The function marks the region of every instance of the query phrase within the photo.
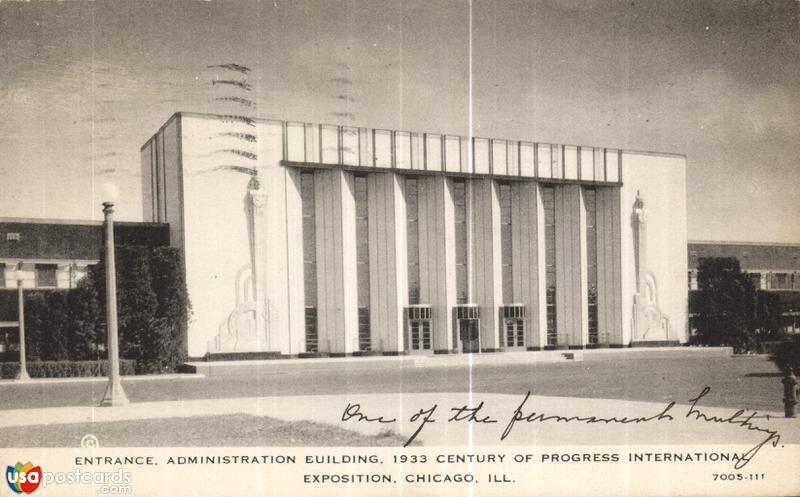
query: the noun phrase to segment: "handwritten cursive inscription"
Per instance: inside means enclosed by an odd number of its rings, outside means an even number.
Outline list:
[[[670,402],[658,412],[648,416],[631,417],[625,416],[620,417],[614,416],[609,417],[551,414],[527,410],[526,406],[532,394],[529,390],[513,412],[500,436],[501,442],[510,436],[517,423],[542,423],[553,422],[557,423],[614,424],[638,424],[674,421],[679,412],[675,401]],[[752,421],[759,419],[769,419],[769,415],[760,415],[757,410],[746,414],[746,409],[740,409],[725,417],[709,415],[698,407],[698,403],[712,390],[706,385],[697,396],[689,400],[690,404],[684,418],[707,423],[719,423],[736,425],[748,431],[754,431],[766,434],[766,438],[736,459],[735,468],[740,469],[747,465],[760,450],[769,443],[775,448],[778,444],[781,438],[778,431],[759,426]],[[485,404],[482,400],[476,407],[465,405],[450,408],[451,415],[445,422],[454,423],[496,424],[500,421],[485,412]],[[362,412],[360,403],[348,403],[341,416],[341,421],[373,422],[389,424],[397,422],[397,418],[386,418],[382,416],[369,416]],[[418,423],[413,433],[403,446],[411,444],[428,424],[436,423],[437,403],[428,408],[421,408],[408,419],[412,423]]]
[[[386,419],[382,417],[375,417],[371,418],[361,412],[361,405],[357,403],[355,404],[348,404],[342,414],[341,421],[347,421],[354,418],[357,421],[367,422],[390,423],[396,422],[396,418]]]
[[[674,418],[667,413],[674,407],[675,401],[671,402],[659,413],[649,417],[638,417],[630,418],[626,417],[618,418],[617,417],[605,418],[590,416],[583,417],[579,416],[574,416],[546,415],[542,413],[533,412],[525,416],[522,410],[531,394],[532,393],[528,392],[522,402],[516,409],[511,419],[507,425],[500,439],[503,440],[510,434],[516,422],[520,421],[529,422],[544,422],[551,421],[568,423],[573,422],[579,422],[591,424],[596,423],[638,424],[654,421],[673,420]]]
[[[741,409],[737,411],[730,416],[725,418],[707,415],[700,410],[696,406],[699,401],[711,391],[710,387],[706,386],[697,397],[690,400],[692,404],[686,415],[687,419],[693,416],[697,420],[712,423],[724,423],[737,425],[749,431],[759,431],[767,434],[767,437],[761,442],[757,444],[742,456],[740,460],[736,462],[735,468],[740,469],[750,462],[750,461],[761,448],[768,443],[772,441],[772,446],[776,447],[780,440],[780,436],[777,431],[757,426],[752,423],[752,419],[764,418],[769,419],[769,415],[759,415],[757,411],[752,411],[749,415],[745,416],[745,410]]]

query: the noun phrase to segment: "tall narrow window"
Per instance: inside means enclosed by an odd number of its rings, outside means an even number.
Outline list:
[[[507,183],[498,184],[499,194],[501,229],[501,252],[503,300],[506,304],[514,302],[513,287],[512,240],[512,204],[511,185]]]
[[[418,190],[418,180],[414,177],[407,177],[405,181],[406,216],[407,238],[408,284],[408,300],[410,305],[420,304],[420,278],[419,255],[419,213]]]
[[[455,238],[456,285],[456,296],[458,304],[464,304],[468,303],[468,285],[467,252],[468,248],[466,191],[466,184],[464,180],[454,180],[453,183]]]
[[[586,232],[587,254],[587,282],[588,304],[587,314],[588,316],[588,344],[593,345],[600,343],[599,339],[598,318],[598,305],[597,284],[598,280],[597,267],[597,233],[596,226],[597,214],[596,191],[592,188],[588,188],[584,190],[584,197],[586,212]]]
[[[367,175],[358,175],[354,177],[355,183],[356,238],[357,278],[358,324],[358,346],[360,351],[368,351],[372,349],[370,329],[370,278],[369,255],[368,196]]]
[[[317,288],[316,241],[316,224],[314,190],[314,173],[305,171],[301,176],[301,194],[303,226],[304,291],[306,352],[314,353],[319,351],[317,319]]]
[[[4,263],[0,263],[0,288],[5,288],[6,284],[5,283],[5,269],[6,267]]]
[[[557,342],[556,311],[556,259],[555,236],[555,188],[550,186],[542,187],[545,228],[545,274],[546,296],[546,337],[548,346],[555,346]]]

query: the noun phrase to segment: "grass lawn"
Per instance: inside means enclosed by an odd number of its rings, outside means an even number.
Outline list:
[[[22,437],[25,447],[80,447],[81,438],[92,433],[99,441],[100,447],[199,446],[402,446],[406,439],[388,431],[374,436],[368,436],[333,426],[306,421],[289,422],[266,417],[237,414],[222,416],[208,416],[184,418],[169,418],[99,423],[87,423],[52,425],[37,425],[24,428],[24,436],[20,436],[20,428],[0,428],[0,447],[14,447],[19,445]]]

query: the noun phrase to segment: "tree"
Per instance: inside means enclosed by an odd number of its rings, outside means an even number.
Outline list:
[[[100,344],[105,344],[105,329],[102,325],[101,312],[97,296],[97,291],[91,274],[78,283],[76,287],[67,293],[67,320],[65,324],[65,333],[69,338],[69,359],[78,360],[102,359],[99,354]]]
[[[752,332],[754,311],[755,290],[751,279],[741,271],[739,261],[734,258],[700,258],[698,270],[698,285],[699,289],[697,297],[698,325],[698,339],[701,344],[720,346],[732,346],[737,353],[751,350],[754,339]]]
[[[65,360],[69,359],[69,344],[70,339],[66,333],[65,328],[68,321],[67,310],[67,299],[66,292],[62,291],[51,291],[46,294],[45,301],[45,309],[41,316],[41,332],[42,332],[40,344],[41,358],[44,360]]]
[[[26,291],[24,294],[24,302],[26,346],[26,359],[30,361],[38,360],[42,359],[42,345],[46,338],[47,334],[43,327],[42,318],[47,308],[45,300],[45,296],[44,292],[38,291]]]
[[[782,315],[783,307],[780,296],[777,293],[757,290],[756,300],[754,328],[761,340],[779,340],[783,338],[783,332]]]
[[[186,360],[186,336],[188,319],[190,308],[185,282],[183,266],[180,252],[170,248],[155,248],[151,250],[149,258],[152,288],[156,295],[157,305],[155,316],[158,330],[156,334],[157,346],[161,352],[153,365],[160,371],[173,370],[179,365]]]
[[[116,251],[118,325],[121,357],[135,360],[137,374],[173,371],[186,359],[186,331],[190,307],[185,281],[180,250],[171,247],[117,246]],[[90,271],[91,285],[102,298],[98,298],[97,329],[103,339],[98,343],[104,343],[105,332],[105,281],[104,260]]]
[[[154,324],[154,320],[157,306],[156,295],[150,283],[151,278],[147,250],[141,247],[127,246],[118,246],[116,250],[118,327],[119,331],[120,355],[125,358],[137,360],[137,373],[150,370],[153,356],[158,354],[157,345],[157,336]]]

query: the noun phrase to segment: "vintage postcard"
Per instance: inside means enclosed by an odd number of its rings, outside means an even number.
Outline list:
[[[0,471],[0,495],[485,496],[787,496],[800,494],[800,173],[800,1],[444,0],[0,1]]]

